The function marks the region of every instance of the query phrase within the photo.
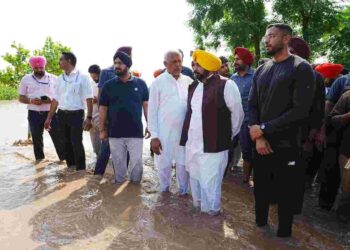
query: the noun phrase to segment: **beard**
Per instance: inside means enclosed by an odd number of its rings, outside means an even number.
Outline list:
[[[273,56],[279,52],[283,50],[283,48],[284,48],[282,44],[281,44],[279,45],[278,45],[270,50],[269,52],[267,49],[266,53],[271,56]]]
[[[38,71],[34,72],[34,74],[35,76],[40,78],[44,76],[45,74],[45,72],[43,71]]]
[[[234,68],[236,72],[240,72],[245,70],[246,68],[246,66],[245,65],[235,64],[234,63]]]
[[[125,69],[120,71],[120,70],[115,69],[115,73],[118,77],[122,77],[126,75],[128,71],[128,70],[126,67]]]
[[[208,77],[209,73],[209,71],[205,70],[202,74],[196,71],[193,72],[195,79],[197,79],[199,81],[203,82],[203,80],[204,80]]]

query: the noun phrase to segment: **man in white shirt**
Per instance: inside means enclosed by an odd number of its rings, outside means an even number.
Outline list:
[[[99,121],[98,100],[98,87],[99,79],[101,71],[100,67],[98,65],[94,64],[89,67],[88,71],[90,75],[90,76],[94,82],[92,87],[93,89],[93,97],[94,95],[93,102],[92,123],[92,127],[89,132],[90,132],[90,137],[93,148],[93,150],[97,157],[99,153],[101,145],[101,141],[99,137]]]
[[[82,134],[83,130],[90,130],[92,126],[92,106],[93,96],[90,77],[83,74],[75,68],[77,59],[75,55],[70,52],[63,52],[59,62],[59,64],[64,73],[59,76],[57,85],[49,114],[45,123],[45,128],[50,129],[51,120],[57,108],[58,108],[58,116],[61,135],[64,141],[67,167],[71,167],[76,166],[76,170],[82,170],[86,168],[85,155]],[[84,111],[87,105],[87,115],[84,121]]]
[[[33,73],[25,75],[22,79],[18,90],[19,94],[19,101],[22,103],[27,104],[28,114],[28,118],[30,129],[32,135],[34,152],[35,157],[37,161],[44,159],[45,157],[43,149],[43,139],[44,123],[48,115],[50,109],[50,105],[54,92],[54,88],[57,83],[57,78],[56,76],[45,71],[46,61],[45,57],[39,56],[34,56],[29,59],[29,63],[33,71]],[[62,141],[59,135],[57,118],[55,114],[53,114],[52,121],[52,128],[49,133],[53,142],[58,156],[61,161],[65,159]]]
[[[181,74],[182,66],[182,57],[179,51],[168,51],[165,55],[164,60],[164,64],[166,68],[165,72],[155,79],[151,86],[148,110],[148,128],[151,134],[151,146],[152,150],[155,154],[155,163],[159,171],[160,185],[161,192],[168,192],[171,182],[172,165],[174,161],[176,165],[176,175],[177,183],[180,195],[187,194],[189,187],[189,178],[188,173],[185,168],[185,151],[184,147],[180,146],[181,131],[187,108],[187,98],[188,86],[194,81],[189,77]]]

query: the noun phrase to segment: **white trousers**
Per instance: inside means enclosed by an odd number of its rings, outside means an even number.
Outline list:
[[[200,207],[202,212],[219,212],[221,208],[221,190],[224,173],[227,164],[228,156],[228,151],[223,152],[210,154],[203,154],[203,159],[207,158],[206,160],[207,164],[203,163],[203,166],[196,166],[200,169],[196,171],[196,175],[192,176],[190,171],[190,181],[191,191],[193,199],[193,205],[196,207]],[[210,175],[208,174],[210,171]]]
[[[172,165],[173,164],[169,162],[167,165],[161,164],[157,164],[158,171],[160,180],[160,191],[163,192],[168,192],[171,184]],[[189,175],[184,165],[176,163],[176,178],[178,189],[180,194],[184,194],[189,193]]]

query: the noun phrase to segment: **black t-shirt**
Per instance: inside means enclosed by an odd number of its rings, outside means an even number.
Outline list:
[[[249,125],[261,124],[265,124],[264,134],[265,138],[269,141],[272,147],[283,148],[297,147],[300,143],[300,127],[305,124],[305,120],[309,115],[315,89],[315,75],[309,63],[296,55],[292,55],[285,60],[277,63],[271,60],[258,68],[254,74],[252,87],[249,98],[248,105]]]

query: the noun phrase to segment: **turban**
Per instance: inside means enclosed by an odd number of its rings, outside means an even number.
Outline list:
[[[120,51],[125,53],[131,57],[132,55],[132,47],[127,46],[123,46],[123,47],[118,48],[117,52]]]
[[[237,54],[240,59],[244,62],[244,64],[250,65],[252,64],[254,60],[254,56],[253,55],[248,49],[241,47],[236,47],[234,50],[234,55],[236,55]]]
[[[46,61],[45,57],[41,56],[34,56],[29,59],[29,63],[32,69],[36,67],[40,67],[44,68],[46,65]]]
[[[139,72],[140,71],[134,70],[131,72],[133,76],[140,78],[141,77],[141,73]]]
[[[314,69],[318,72],[325,78],[329,78],[333,79],[337,78],[337,77],[343,69],[343,66],[340,64],[324,63],[319,65]]]
[[[208,71],[217,71],[220,69],[221,65],[221,61],[219,58],[212,54],[208,52],[201,50],[195,50],[192,55],[193,61],[195,61],[203,68]]]
[[[311,52],[309,47],[307,43],[302,39],[297,37],[292,37],[289,44],[291,54],[295,54],[306,60],[308,60],[310,56]]]
[[[153,75],[155,79],[157,77],[164,72],[164,69],[159,69],[155,71],[154,71]]]
[[[123,63],[124,64],[129,68],[132,66],[132,61],[131,57],[127,54],[121,51],[117,51],[114,56],[113,59],[114,60],[116,60],[116,58],[119,58]]]

